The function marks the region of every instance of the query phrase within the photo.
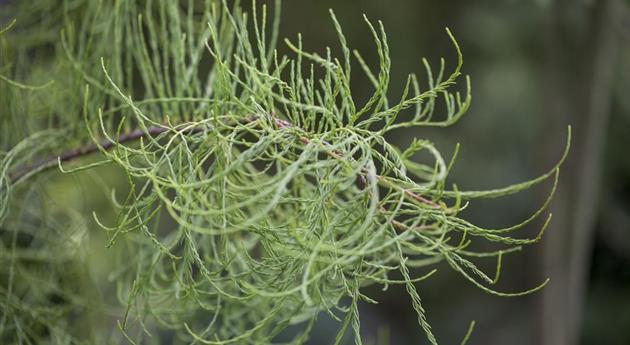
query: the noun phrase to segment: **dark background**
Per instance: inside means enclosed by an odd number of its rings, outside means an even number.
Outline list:
[[[457,141],[463,145],[451,179],[462,189],[496,188],[533,178],[548,170],[561,155],[569,124],[574,134],[570,157],[561,172],[561,183],[552,207],[554,218],[542,242],[506,258],[501,286],[503,292],[527,290],[550,276],[551,282],[543,291],[528,297],[506,298],[491,296],[477,289],[444,265],[439,267],[438,274],[418,287],[438,340],[445,345],[459,343],[470,321],[478,321],[470,344],[630,344],[630,96],[630,17],[627,3],[614,0],[573,1],[557,0],[466,1],[370,0],[319,0],[315,1],[286,1],[283,7],[283,36],[294,37],[302,31],[306,48],[322,53],[327,45],[339,53],[337,39],[327,9],[332,8],[342,24],[350,45],[375,62],[373,41],[361,15],[365,13],[372,20],[381,19],[386,26],[393,60],[392,97],[398,97],[408,72],[423,73],[420,57],[427,57],[435,66],[443,56],[451,68],[457,57],[443,27],[453,31],[464,53],[464,72],[472,76],[473,104],[468,114],[455,126],[445,129],[415,129],[391,140],[405,143],[415,136],[434,140],[448,157]],[[423,344],[425,340],[403,287],[392,287],[387,292],[369,291],[381,304],[363,306],[362,330],[370,339],[389,334],[392,344]],[[504,226],[520,222],[540,205],[551,186],[545,185],[517,195],[492,201],[473,203],[466,213],[468,219],[485,226]],[[331,334],[323,321],[313,344],[319,344]],[[353,89],[367,97],[370,87],[356,81]]]

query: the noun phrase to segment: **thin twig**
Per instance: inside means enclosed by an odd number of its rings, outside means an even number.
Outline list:
[[[116,145],[135,141],[147,136],[156,137],[169,131],[171,128],[159,126],[151,126],[145,131],[138,129],[125,133],[121,134],[117,141],[113,141],[106,139],[101,140],[98,145],[94,143],[86,146],[71,149],[62,153],[57,156],[48,157],[31,164],[20,167],[10,174],[10,181],[15,182],[33,172],[43,172],[55,167],[60,163],[68,162],[88,156],[101,150],[110,150]],[[411,191],[403,189],[402,192],[408,198],[435,208],[441,208],[438,204]],[[295,126],[287,121],[273,117],[274,124],[279,128],[295,128]],[[393,184],[381,175],[375,175],[378,182],[390,188],[394,188]],[[332,150],[326,153],[334,159],[341,160],[343,156],[339,153]],[[206,129],[199,127],[191,127],[187,134],[195,134],[201,132]],[[245,118],[244,123],[249,123],[259,118],[258,116],[252,115]],[[311,143],[310,139],[301,135],[299,139],[302,143],[307,144]],[[365,176],[359,175],[359,184],[365,184]],[[367,174],[366,167],[362,171]]]
[[[63,152],[59,155],[51,156],[18,168],[10,174],[10,181],[15,182],[32,172],[36,171],[41,172],[49,170],[57,166],[59,162],[69,162],[92,154],[98,152],[101,148],[105,150],[109,150],[117,144],[121,144],[138,140],[143,137],[148,136],[155,137],[168,131],[169,129],[165,127],[152,126],[148,128],[146,132],[142,130],[138,129],[122,134],[115,142],[108,139],[101,140],[98,145],[93,143],[88,145],[75,148]],[[200,132],[202,128],[192,128],[190,131],[191,134]]]

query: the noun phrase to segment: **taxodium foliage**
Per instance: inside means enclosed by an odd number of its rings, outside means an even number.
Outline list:
[[[338,344],[347,331],[361,344],[358,302],[376,302],[362,292],[367,285],[404,285],[426,339],[436,344],[416,285],[435,271],[433,267],[443,261],[480,289],[501,296],[521,295],[540,289],[545,283],[519,294],[493,290],[503,255],[540,239],[519,237],[516,231],[532,223],[547,207],[549,199],[529,219],[505,229],[484,229],[458,216],[469,200],[505,196],[558,176],[558,166],[531,182],[489,191],[460,191],[446,179],[455,157],[443,157],[432,142],[418,137],[409,147],[395,147],[386,140],[402,128],[448,127],[467,111],[471,100],[468,79],[457,85],[463,60],[457,43],[447,30],[458,59],[449,72],[443,61],[434,70],[426,60],[422,79],[410,73],[401,95],[389,93],[391,63],[384,25],[365,19],[366,32],[373,34],[379,64],[372,66],[351,49],[333,13],[331,29],[338,33],[339,47],[319,54],[304,51],[300,37],[284,42],[288,56],[278,53],[280,3],[243,9],[238,2],[145,0],[139,1],[71,0],[14,1],[1,8],[3,18],[17,18],[4,26],[1,38],[0,83],[0,342],[31,344],[109,343],[114,342],[204,344],[270,344],[291,336],[293,345],[306,342],[317,316],[324,312],[340,323],[329,342]],[[118,216],[105,218],[99,208],[87,213],[54,200],[64,191],[48,180],[59,174],[84,175],[93,180],[91,198],[107,198]],[[107,235],[105,259],[113,266],[106,282],[94,282],[83,238],[100,230]],[[350,77],[360,73],[374,86],[370,99],[357,101]],[[498,265],[492,277],[478,269],[475,262],[484,257],[495,257]],[[497,251],[473,252],[468,246],[475,241],[494,242]],[[120,174],[128,187],[109,183],[102,171]],[[119,301],[101,298],[113,289]],[[418,152],[432,159],[417,162]]]

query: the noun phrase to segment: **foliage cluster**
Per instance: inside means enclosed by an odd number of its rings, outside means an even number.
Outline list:
[[[499,278],[502,256],[539,240],[549,217],[537,237],[521,239],[511,234],[541,217],[552,196],[526,220],[504,229],[488,229],[472,224],[458,215],[472,199],[506,196],[550,179],[557,181],[560,163],[533,181],[490,191],[460,191],[446,182],[457,153],[447,160],[428,139],[416,139],[408,148],[393,147],[386,138],[402,128],[452,125],[467,111],[471,100],[469,79],[464,94],[452,90],[461,74],[462,55],[450,31],[459,62],[449,74],[443,59],[435,69],[424,59],[425,78],[410,74],[402,94],[392,98],[389,91],[391,62],[384,24],[364,19],[376,45],[379,66],[370,66],[359,52],[350,49],[340,24],[331,11],[332,22],[340,40],[338,58],[330,48],[320,54],[305,51],[300,37],[285,41],[291,55],[278,53],[280,4],[253,6],[248,14],[240,4],[209,0],[173,1],[35,0],[10,4],[1,10],[18,19],[3,30],[0,40],[0,300],[0,342],[68,344],[106,342],[108,317],[83,318],[91,309],[118,320],[118,331],[131,343],[150,343],[167,333],[174,344],[271,344],[287,329],[293,329],[291,344],[304,344],[320,312],[341,322],[334,343],[340,343],[344,334],[352,331],[356,345],[361,343],[358,302],[377,303],[361,290],[367,285],[404,285],[428,341],[436,344],[416,285],[434,273],[434,266],[443,261],[482,290],[501,296],[521,295],[541,289],[545,283],[521,293],[503,293],[492,288]],[[88,175],[94,182],[94,194],[103,190],[118,215],[113,223],[101,218],[99,210],[88,216],[53,201],[44,189],[53,167],[64,173]],[[110,274],[121,308],[100,299],[90,275],[84,239],[97,226],[107,234],[108,255],[115,268]],[[113,188],[98,173],[103,165],[115,165],[128,183],[128,190]],[[365,101],[355,100],[351,78],[359,74],[373,85],[373,95]],[[483,258],[496,258],[497,270],[493,277],[480,270],[474,262]],[[469,248],[474,241],[497,243],[496,251],[476,252]],[[98,151],[98,158],[80,165],[77,160]]]

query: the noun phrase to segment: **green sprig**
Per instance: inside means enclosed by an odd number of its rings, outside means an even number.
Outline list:
[[[352,48],[332,10],[332,25],[338,36],[342,54],[336,59],[329,48],[324,55],[304,51],[301,39],[286,42],[293,55],[278,55],[280,1],[275,2],[270,26],[267,7],[254,4],[250,15],[238,4],[212,0],[175,2],[163,0],[131,1],[64,1],[60,10],[49,0],[36,0],[34,7],[14,4],[20,25],[0,37],[15,53],[2,57],[0,85],[3,113],[0,117],[0,214],[1,235],[0,340],[30,343],[98,343],[104,331],[96,321],[87,319],[89,333],[71,325],[72,315],[88,309],[98,316],[113,313],[118,319],[118,339],[133,343],[153,343],[161,332],[172,332],[174,344],[271,344],[286,327],[300,328],[291,343],[305,343],[319,313],[324,312],[341,323],[335,344],[351,329],[356,345],[361,343],[358,302],[375,302],[361,292],[365,286],[404,284],[421,328],[431,344],[438,344],[416,285],[436,272],[433,266],[443,261],[480,289],[499,296],[519,296],[540,290],[548,281],[523,292],[507,293],[491,289],[500,276],[503,256],[539,241],[550,218],[536,237],[520,239],[511,236],[545,213],[557,184],[559,169],[568,152],[570,140],[558,164],[537,179],[490,191],[446,190],[448,176],[456,158],[446,159],[431,141],[417,138],[405,151],[390,144],[385,135],[399,128],[451,126],[465,114],[471,102],[470,78],[464,78],[465,94],[452,91],[461,76],[462,52],[450,30],[446,30],[458,57],[456,67],[447,75],[443,59],[436,74],[427,60],[422,60],[428,77],[426,90],[412,73],[397,101],[389,94],[391,61],[384,23],[364,20],[374,39],[379,60],[376,70]],[[524,222],[501,229],[484,229],[459,217],[464,201],[505,196],[550,180],[555,181],[548,200]],[[103,211],[81,212],[67,205],[48,201],[42,187],[50,167],[58,167],[61,172],[95,178],[111,190],[107,196],[117,215],[112,219],[100,215]],[[79,286],[94,286],[87,274],[84,283],[63,268],[87,266],[79,235],[93,231],[88,224],[96,224],[107,236],[110,282],[115,282],[118,305],[103,300],[92,308],[88,302],[92,296]],[[350,75],[356,63],[375,89],[364,105],[355,101]],[[129,186],[125,197],[119,200],[115,188],[97,177],[103,165],[114,165]],[[482,253],[467,250],[472,241],[492,242],[500,248]],[[480,270],[474,260],[496,258],[494,278]],[[39,277],[29,260],[32,256],[54,268]],[[64,308],[55,308],[48,297],[52,292],[64,295]],[[55,48],[52,58],[41,59],[30,51]],[[429,152],[431,161],[412,161],[415,152]],[[52,19],[36,30],[35,23],[43,12]],[[61,37],[37,36],[38,29],[61,33]],[[445,101],[446,114],[434,114],[438,100]],[[33,87],[43,80],[55,80],[45,88]],[[99,154],[98,161],[82,161],[89,154]],[[25,211],[36,199],[43,206]],[[32,236],[30,244],[17,241],[22,236]],[[462,343],[470,338],[472,323]],[[10,178],[18,170],[20,180]]]

